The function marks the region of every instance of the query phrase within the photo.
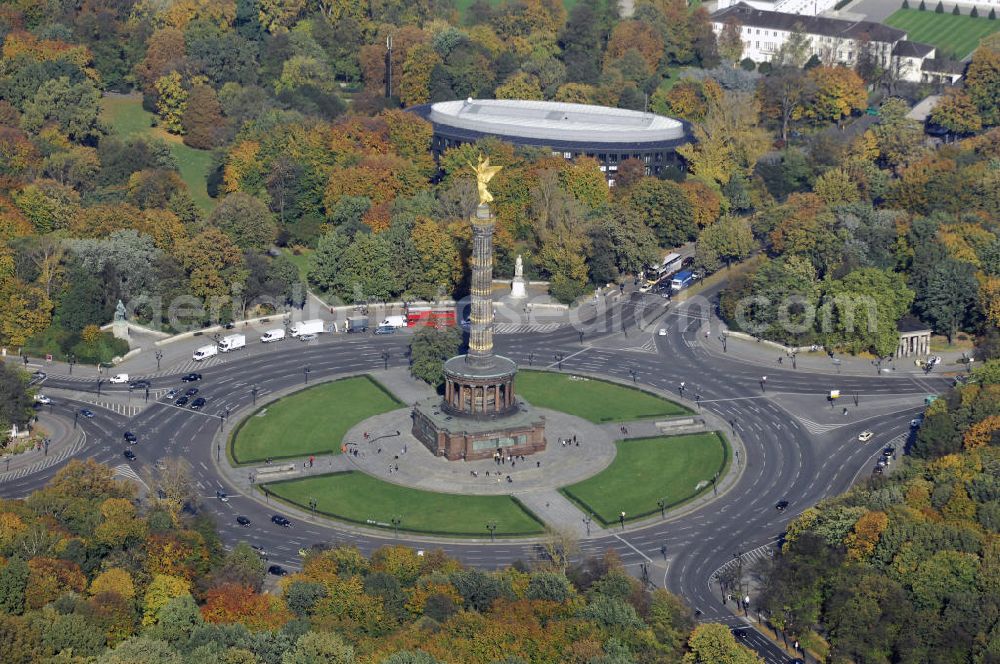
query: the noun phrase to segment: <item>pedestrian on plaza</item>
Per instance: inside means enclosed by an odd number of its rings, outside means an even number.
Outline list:
[[[577,436],[574,434],[572,439],[575,444],[577,441]]]
[[[540,461],[536,461],[536,468],[540,468]]]

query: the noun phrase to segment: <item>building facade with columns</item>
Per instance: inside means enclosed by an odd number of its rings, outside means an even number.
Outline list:
[[[896,353],[897,358],[921,356],[930,355],[930,343],[932,330],[920,321],[911,317],[907,317],[900,320],[897,326],[899,334],[899,342]]]

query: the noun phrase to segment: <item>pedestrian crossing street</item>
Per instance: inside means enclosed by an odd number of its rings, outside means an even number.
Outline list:
[[[85,433],[81,432],[74,442],[66,446],[54,453],[40,458],[37,462],[6,472],[0,472],[0,483],[11,481],[36,473],[40,471],[58,464],[79,452],[86,445],[86,437]]]
[[[558,323],[539,324],[497,323],[494,330],[495,334],[539,333],[544,333],[553,332],[562,326]]]

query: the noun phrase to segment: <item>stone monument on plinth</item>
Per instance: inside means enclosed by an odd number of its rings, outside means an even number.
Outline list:
[[[125,317],[126,309],[122,301],[119,298],[115,311],[112,327],[112,333],[115,338],[128,340],[129,336],[128,326]]]
[[[514,299],[522,299],[526,297],[526,282],[523,276],[523,262],[520,254],[517,255],[515,266],[515,274],[512,283],[510,297]]]
[[[546,443],[544,434],[545,418],[525,402],[515,397],[514,382],[517,366],[511,359],[493,354],[494,321],[492,291],[494,218],[489,207],[492,196],[485,185],[501,168],[489,165],[489,160],[480,158],[478,165],[472,166],[477,178],[479,204],[470,221],[473,228],[470,329],[467,354],[451,358],[444,364],[445,384],[444,398],[432,397],[416,404],[413,409],[413,435],[435,454],[453,460],[468,460],[488,458],[499,452],[506,455],[524,455],[543,450]]]

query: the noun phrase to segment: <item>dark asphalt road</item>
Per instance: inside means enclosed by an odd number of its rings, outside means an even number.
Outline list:
[[[522,334],[496,337],[497,351],[525,366],[556,366],[561,355],[563,371],[596,372],[674,392],[683,380],[687,399],[699,393],[703,407],[734,423],[746,448],[745,469],[738,483],[726,495],[687,516],[580,543],[584,556],[615,549],[626,564],[661,560],[661,546],[667,546],[669,565],[659,584],[679,594],[706,619],[741,625],[711,592],[711,575],[738,551],[747,551],[780,536],[789,520],[824,497],[841,493],[872,465],[873,456],[895,435],[906,435],[913,409],[865,421],[879,435],[861,445],[852,426],[815,436],[762,393],[760,368],[708,354],[696,344],[707,304],[697,302],[674,309],[643,334],[634,327],[637,316],[651,323],[664,307],[658,298],[635,295],[611,311],[610,323],[583,323],[583,343],[577,329],[564,329],[548,334]],[[220,427],[219,415],[228,408],[234,413],[251,405],[251,387],[257,385],[262,395],[303,383],[303,368],[309,366],[311,379],[390,366],[406,366],[407,335],[322,336],[322,342],[308,345],[291,342],[265,347],[203,370],[204,380],[197,385],[208,402],[203,413],[159,401],[130,420],[103,408],[95,408],[95,419],[78,418],[89,440],[82,455],[113,466],[126,465],[138,472],[141,465],[165,456],[180,456],[190,461],[206,507],[217,517],[220,533],[227,545],[243,540],[265,547],[272,562],[297,567],[297,549],[318,542],[351,542],[367,553],[388,542],[412,543],[417,548],[439,548],[469,564],[482,567],[502,566],[518,559],[529,561],[537,558],[534,544],[515,541],[481,542],[439,541],[353,529],[333,522],[296,522],[290,530],[272,525],[269,519],[277,511],[227,485],[214,468],[213,437]],[[866,399],[943,390],[947,383],[941,378],[822,376],[774,367],[767,369],[766,393],[815,395],[818,409],[831,388],[861,395]],[[1,485],[0,496],[22,496],[43,485],[58,467]],[[136,463],[124,460],[122,434],[128,428],[140,437]],[[45,385],[92,392],[95,384],[49,375]],[[613,337],[623,345],[635,342],[637,349],[615,349],[606,334],[619,329],[625,319],[630,338]],[[179,375],[154,377],[154,388],[181,387]],[[247,515],[255,524],[248,530],[235,524],[236,514]],[[212,499],[220,487],[231,494],[228,504]],[[63,402],[54,406],[71,418],[76,407]],[[781,513],[773,508],[778,500],[789,500],[789,508]],[[667,327],[667,336],[650,336],[653,327]]]

